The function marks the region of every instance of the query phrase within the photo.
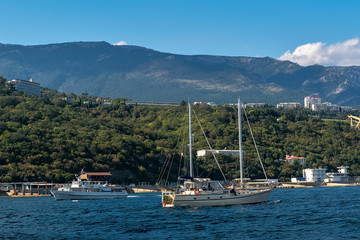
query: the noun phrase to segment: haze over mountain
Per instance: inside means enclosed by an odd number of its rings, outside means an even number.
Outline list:
[[[141,47],[124,45],[115,46],[105,42],[73,42],[67,43],[31,46],[0,44],[0,74],[9,80],[14,78],[27,79],[31,78],[42,86],[68,93],[72,92],[78,94],[86,92],[91,95],[115,98],[128,98],[133,100],[148,101],[178,102],[182,100],[201,101],[213,101],[219,104],[224,103],[235,102],[238,95],[247,102],[265,102],[273,104],[280,102],[296,101],[302,103],[305,96],[319,96],[325,101],[341,105],[360,105],[360,67],[325,67],[317,65],[306,67],[287,61],[282,61],[270,58],[212,56],[208,55],[197,55],[187,56],[168,53],[164,53]]]

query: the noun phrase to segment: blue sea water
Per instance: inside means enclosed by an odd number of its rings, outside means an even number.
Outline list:
[[[280,189],[275,189],[266,203],[254,205],[219,207],[181,208],[161,208],[161,198],[159,193],[144,194],[134,194],[125,199],[76,201],[55,201],[53,197],[30,198],[0,198],[0,238],[9,239],[351,239],[360,239],[360,187],[338,187],[334,188]]]

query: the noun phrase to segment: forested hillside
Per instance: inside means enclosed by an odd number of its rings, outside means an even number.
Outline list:
[[[114,177],[112,182],[125,183],[144,181],[155,182],[164,163],[171,160],[172,172],[170,180],[176,179],[182,152],[187,158],[187,104],[166,107],[148,106],[127,106],[124,99],[113,99],[110,106],[103,104],[85,105],[84,101],[96,102],[96,98],[85,95],[67,95],[75,99],[74,103],[67,103],[64,99],[65,95],[49,89],[42,89],[42,97],[38,98],[13,91],[5,86],[5,80],[0,77],[0,181],[6,182],[15,181],[34,181],[65,182],[70,181],[83,169],[87,171],[111,171]],[[302,167],[297,164],[283,163],[286,154],[306,157],[308,167],[326,167],[330,171],[335,171],[337,166],[346,165],[350,166],[349,172],[353,175],[360,175],[360,131],[350,128],[349,122],[336,120],[324,121],[318,116],[312,116],[313,112],[303,109],[285,111],[272,108],[246,110],[269,177],[285,179],[294,176],[300,176]],[[228,106],[193,106],[213,149],[238,149],[236,108]],[[260,166],[256,162],[256,154],[246,124],[243,129],[247,168],[247,176],[261,179]],[[219,177],[219,172],[210,170],[215,164],[209,157],[195,161],[195,173],[204,177]],[[238,159],[227,156],[219,156],[219,160],[228,178],[237,177]],[[193,129],[195,136],[195,150],[208,148],[194,117]],[[335,119],[346,119],[346,113],[323,113],[319,115]]]

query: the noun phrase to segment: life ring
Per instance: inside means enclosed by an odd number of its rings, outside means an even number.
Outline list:
[[[195,189],[194,191],[195,195],[198,195],[200,193],[199,189]]]
[[[163,206],[166,207],[167,202],[165,201],[163,201]]]

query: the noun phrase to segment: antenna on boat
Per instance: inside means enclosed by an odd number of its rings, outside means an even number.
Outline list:
[[[242,138],[241,121],[241,104],[240,97],[238,97],[238,121],[239,139],[239,155],[240,169],[240,173],[241,185],[242,189],[244,187],[243,176],[243,163],[242,146]]]

